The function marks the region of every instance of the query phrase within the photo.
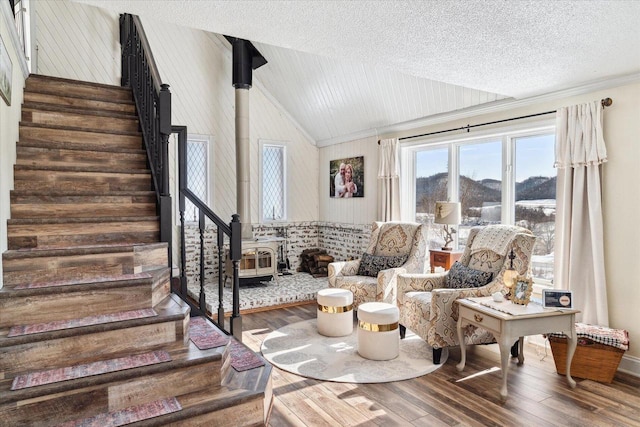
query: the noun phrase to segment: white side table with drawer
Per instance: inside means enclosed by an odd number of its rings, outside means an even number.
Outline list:
[[[466,351],[464,340],[463,327],[470,324],[480,327],[491,332],[498,342],[500,350],[502,374],[502,386],[500,392],[502,398],[507,399],[507,376],[509,364],[510,349],[514,340],[519,339],[519,366],[524,362],[523,353],[523,336],[560,332],[568,336],[567,343],[566,377],[570,387],[574,389],[576,382],[571,378],[570,371],[571,362],[577,345],[575,326],[575,316],[580,310],[558,309],[544,309],[541,305],[531,304],[524,306],[516,305],[508,301],[497,303],[491,297],[459,299],[459,317],[457,325],[457,331],[461,349],[461,360],[457,367],[458,371],[463,371],[466,361]]]

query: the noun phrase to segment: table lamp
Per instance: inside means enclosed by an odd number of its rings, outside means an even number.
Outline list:
[[[453,234],[457,231],[453,228],[448,227],[451,225],[459,225],[461,218],[461,203],[457,202],[436,202],[434,223],[444,225],[445,237],[445,243],[441,250],[449,251],[453,250],[448,246],[453,240],[452,234]]]
[[[514,268],[513,261],[516,256],[512,247],[508,256],[510,263],[508,268],[504,271],[503,276],[503,282],[506,289],[507,287],[507,293],[506,298],[511,299],[512,294],[512,290],[515,280],[518,276],[518,272]]]

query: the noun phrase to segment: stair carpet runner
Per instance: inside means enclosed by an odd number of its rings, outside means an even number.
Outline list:
[[[164,362],[172,360],[167,351],[155,351],[138,355],[100,361],[92,363],[31,373],[15,377],[11,389],[15,390],[78,378],[122,370]],[[117,313],[112,315],[92,316],[80,319],[68,321],[59,321],[41,324],[12,327],[8,336],[15,336],[62,329],[94,324],[102,324],[111,321],[126,320],[157,315],[153,309]],[[230,341],[228,336],[220,332],[202,317],[190,318],[189,331],[190,340],[201,350],[205,350],[227,345]],[[231,366],[238,372],[263,366],[264,362],[251,351],[236,341],[231,341]]]
[[[8,249],[3,255],[3,286],[0,290],[0,330],[5,330],[0,342],[0,419],[12,425],[115,426],[144,421],[150,425],[189,422],[190,417],[206,424],[225,417],[225,409],[237,409],[233,425],[265,423],[270,402],[263,404],[271,392],[271,368],[261,357],[202,317],[191,317],[188,305],[170,292],[167,244],[159,243],[159,227],[152,185],[130,91],[118,87],[33,75],[27,78],[11,197],[11,217],[7,226]],[[222,368],[225,359],[233,369]],[[187,335],[194,346],[183,342]]]
[[[15,390],[83,377],[170,361],[171,357],[167,351],[155,351],[134,356],[130,356],[70,367],[32,373],[15,377],[11,389]],[[190,340],[201,350],[205,350],[231,344],[231,366],[238,372],[264,366],[264,361],[240,343],[230,339],[202,317],[190,318],[189,329]],[[58,427],[102,427],[123,425],[178,411],[183,409],[177,398],[171,397],[99,415],[85,419],[62,423]],[[153,309],[116,313],[112,315],[94,316],[63,322],[54,322],[12,327],[8,336],[19,336],[94,324],[102,324],[112,321],[125,320],[158,315]]]
[[[70,367],[32,373],[15,377],[12,386],[12,390],[20,389],[83,377],[170,361],[171,357],[167,351],[156,351],[134,356],[130,356]],[[176,397],[162,399],[112,412],[100,414],[90,418],[62,423],[59,427],[102,427],[123,425],[178,411],[183,409]],[[17,336],[88,325],[106,323],[112,321],[125,320],[158,315],[153,309],[116,313],[112,315],[92,316],[64,322],[62,321],[12,327],[8,336]],[[189,331],[190,339],[201,351],[230,344],[229,336],[221,332],[202,317],[190,318]],[[237,341],[231,341],[231,366],[239,372],[263,366],[265,362]]]

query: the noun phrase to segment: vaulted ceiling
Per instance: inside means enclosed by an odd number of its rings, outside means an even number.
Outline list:
[[[254,72],[254,76],[320,146],[385,130],[388,126],[498,101],[531,97],[622,76],[640,75],[640,1],[560,0],[515,1],[479,0],[453,1],[249,1],[75,0],[116,11],[251,40],[270,63]]]

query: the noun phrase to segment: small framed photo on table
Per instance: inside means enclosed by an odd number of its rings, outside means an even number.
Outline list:
[[[524,276],[516,276],[515,284],[512,289],[513,293],[511,300],[513,303],[523,305],[528,305],[532,291],[533,286],[533,282],[531,278]]]

